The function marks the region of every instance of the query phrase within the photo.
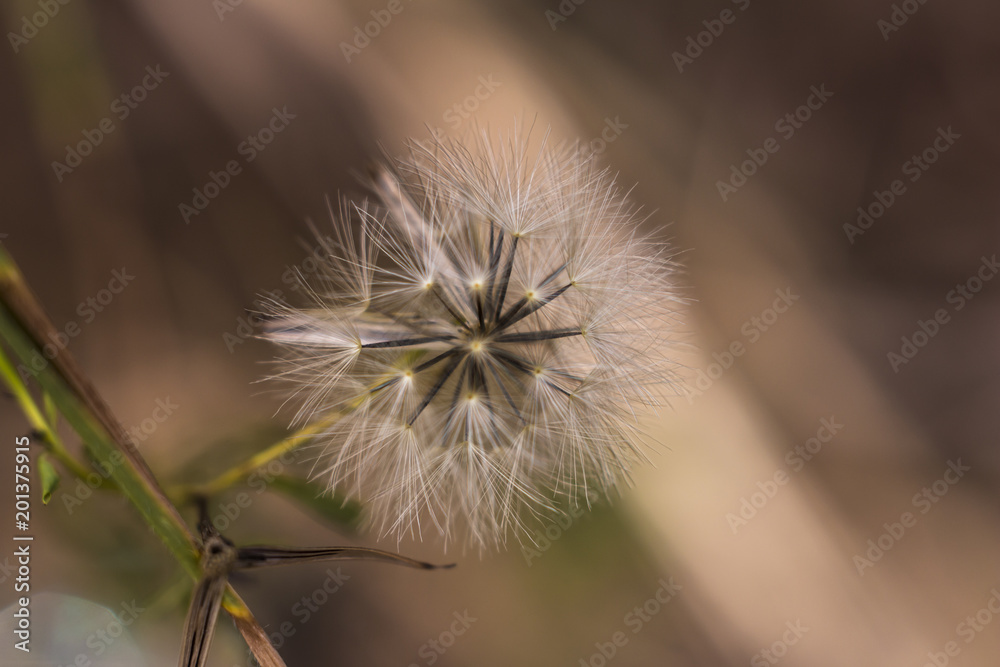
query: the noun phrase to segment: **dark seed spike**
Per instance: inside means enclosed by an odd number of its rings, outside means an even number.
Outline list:
[[[547,276],[538,286],[539,288],[544,287],[558,276],[568,265],[568,263],[564,263],[559,267]]]
[[[556,384],[547,379],[542,378],[542,382],[563,394],[568,397],[573,397],[570,393]]]
[[[582,332],[578,329],[560,329],[558,330],[548,330],[519,333],[511,333],[498,336],[494,341],[498,343],[529,342],[536,342],[561,338],[582,335]]]
[[[267,546],[251,546],[238,548],[237,568],[242,569],[264,567],[292,563],[331,560],[361,560],[386,562],[421,569],[452,568],[455,564],[437,565],[420,561],[386,551],[361,547],[320,547],[286,548]]]
[[[422,400],[408,421],[408,425],[412,426],[414,422],[438,392],[454,371],[462,359],[456,356],[442,372],[432,388]]]
[[[483,399],[490,414],[490,419],[491,429],[493,433],[499,433],[499,429],[496,422],[497,412],[490,398],[490,393],[487,378],[481,363],[475,362],[477,373],[477,383],[481,386],[483,393]]]
[[[552,294],[542,299],[523,309],[508,321],[503,323],[502,328],[510,327],[526,317],[552,302],[573,285],[567,284]]]
[[[520,310],[528,303],[528,299],[524,296],[510,308],[499,320],[497,324],[497,329],[503,329],[512,318],[517,315]],[[538,289],[543,288],[553,280],[566,268],[567,264],[564,263],[538,284]]]
[[[583,378],[573,375],[565,371],[550,367],[545,370],[550,373],[578,383],[583,383]]]
[[[373,394],[392,385],[396,383],[401,379],[397,376],[381,383],[369,389],[368,393]]]
[[[400,315],[388,312],[378,308],[370,308],[371,311],[388,319],[406,328],[414,334],[423,335],[429,335],[426,325],[434,324],[431,321],[425,320],[413,315]]]
[[[494,348],[491,352],[496,356],[507,363],[508,365],[529,375],[531,374],[531,364],[526,360],[505,350]]]
[[[496,245],[495,248],[491,245],[491,255],[489,261],[488,276],[486,293],[487,301],[487,312],[493,312],[494,308],[493,303],[493,295],[496,283],[496,279],[503,247],[504,233],[502,228],[498,230]],[[491,236],[494,223],[491,220]]]
[[[474,302],[479,326],[481,331],[485,325],[484,316],[483,292],[481,287],[478,289],[474,289],[472,297]]]
[[[468,357],[462,360],[463,364],[458,373],[458,377],[452,399],[449,411],[445,425],[442,431],[442,441],[445,446],[447,442],[448,435],[451,430],[461,390],[469,370]]]
[[[509,254],[505,264],[504,272],[499,287],[500,290],[495,309],[495,313],[493,317],[494,321],[499,320],[503,307],[515,258],[519,240],[519,236],[514,236]]]
[[[504,315],[499,318],[496,324],[496,330],[501,330],[505,328],[512,317],[514,317],[528,302],[528,297],[523,297],[510,307]]]
[[[508,404],[512,409],[517,417],[522,423],[526,423],[526,422],[519,409],[515,404],[510,394],[502,380],[497,369],[491,364],[488,366],[497,384],[500,388],[503,395]]]
[[[364,344],[360,347],[367,349],[378,348],[403,347],[413,345],[418,345],[430,342],[437,342],[453,340],[456,336],[447,335],[445,336],[432,336],[416,338],[400,339]]]
[[[491,269],[495,270],[499,267],[500,259],[502,255],[504,236],[504,232],[502,228],[498,230],[497,239],[497,243],[494,249],[494,253],[490,261]]]
[[[464,317],[458,313],[456,309],[449,303],[438,284],[434,283],[432,286],[432,291],[438,299],[455,320],[469,329],[468,323]]]
[[[457,353],[457,349],[450,349],[419,365],[414,369],[414,373],[419,373],[431,367],[446,358]]]
[[[507,361],[508,365],[520,371],[529,377],[535,375],[528,361],[514,355],[501,350],[494,350],[493,353],[497,356]],[[545,378],[541,378],[541,381],[567,396],[571,398],[572,394]]]

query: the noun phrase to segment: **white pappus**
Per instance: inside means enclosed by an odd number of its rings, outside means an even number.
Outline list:
[[[502,543],[511,532],[523,539],[527,517],[544,515],[560,496],[575,504],[628,480],[631,467],[645,456],[637,423],[640,408],[658,404],[676,385],[671,351],[681,299],[674,284],[676,272],[669,246],[639,234],[635,212],[610,176],[575,146],[528,151],[526,139],[491,138],[484,130],[467,146],[458,141],[410,142],[408,156],[376,168],[371,179],[376,201],[357,205],[344,203],[323,246],[330,259],[320,278],[304,285],[315,302],[303,310],[272,302],[264,315],[264,336],[286,350],[278,376],[291,382],[301,402],[298,421],[329,420],[316,442],[322,449],[313,472],[328,484],[365,501],[382,534],[418,535],[427,524],[445,538],[484,547]]]

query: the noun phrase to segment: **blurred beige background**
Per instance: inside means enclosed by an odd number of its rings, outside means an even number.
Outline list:
[[[987,666],[1000,652],[1000,600],[997,416],[1000,281],[989,281],[1000,245],[997,195],[1000,7],[989,2],[721,2],[217,0],[54,2],[11,0],[0,11],[8,44],[0,50],[3,218],[0,233],[59,328],[78,324],[69,346],[129,427],[138,427],[140,450],[166,482],[204,474],[288,423],[277,396],[256,383],[273,351],[245,335],[244,313],[258,295],[280,288],[291,297],[288,269],[309,266],[308,218],[325,225],[327,196],[362,192],[357,176],[381,149],[398,154],[406,137],[526,124],[589,143],[650,215],[645,224],[673,240],[686,267],[690,348],[676,351],[689,370],[690,394],[647,421],[660,447],[620,499],[551,532],[538,553],[443,554],[438,543],[402,544],[404,553],[461,564],[454,572],[423,573],[346,563],[341,587],[313,611],[303,604],[331,578],[325,565],[261,573],[234,582],[292,665],[800,665]],[[78,596],[115,610],[131,599],[146,609],[127,630],[148,665],[175,664],[186,586],[164,550],[122,501],[94,495],[70,515],[63,502],[36,508],[35,590]],[[374,536],[344,537],[291,502],[264,492],[228,532],[238,542],[375,544]],[[227,619],[221,621],[211,665],[246,665],[245,648]],[[3,444],[28,430],[13,403],[1,403]],[[69,170],[52,166],[81,142],[97,144]],[[117,270],[135,278],[102,304]],[[4,570],[0,607],[14,599],[11,576]],[[270,144],[243,143],[270,125]],[[102,665],[86,642],[77,652]],[[0,458],[6,480],[13,456]]]

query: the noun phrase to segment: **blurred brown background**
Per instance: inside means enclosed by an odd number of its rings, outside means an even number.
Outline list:
[[[288,270],[309,265],[308,218],[325,225],[326,197],[362,192],[357,176],[383,147],[397,154],[405,137],[464,133],[477,122],[499,131],[527,121],[561,139],[582,139],[614,169],[656,226],[684,252],[691,347],[676,352],[689,368],[690,396],[647,420],[661,447],[622,498],[544,536],[538,553],[444,554],[434,541],[399,546],[406,554],[461,563],[454,572],[420,573],[358,563],[341,566],[350,578],[305,620],[301,599],[323,588],[325,565],[255,574],[236,583],[290,665],[854,665],[995,664],[1000,644],[1000,543],[997,346],[1000,288],[991,259],[1000,251],[997,197],[1000,5],[989,2],[690,2],[382,0],[69,1],[8,0],[0,13],[8,45],[0,49],[2,242],[19,263],[58,327],[80,326],[68,344],[127,425],[140,427],[140,450],[165,481],[204,476],[287,424],[279,397],[257,383],[273,350],[247,336],[241,319],[258,295],[278,288],[293,299]],[[146,609],[128,631],[148,665],[175,664],[186,585],[163,548],[122,501],[95,495],[70,514],[62,501],[36,507],[35,590],[78,596],[115,610],[133,598]],[[287,501],[264,492],[228,532],[238,542],[377,544],[372,535],[349,539]],[[247,665],[240,637],[224,617],[213,650],[212,665]],[[1,404],[3,448],[28,429],[12,401]],[[13,600],[12,579],[4,571],[0,604]],[[116,275],[135,276],[103,304]],[[177,406],[157,424],[157,401]],[[662,605],[671,576],[680,589]],[[270,125],[259,146],[243,143]],[[102,665],[95,647],[77,651]],[[857,229],[859,206],[873,217]],[[6,481],[13,454],[0,460]]]

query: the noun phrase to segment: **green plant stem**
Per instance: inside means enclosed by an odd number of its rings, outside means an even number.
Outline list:
[[[198,484],[178,485],[172,488],[170,495],[181,502],[185,502],[195,497],[211,497],[239,482],[268,463],[295,449],[314,437],[343,417],[345,412],[334,412],[298,430],[222,473],[210,481]]]
[[[34,378],[49,396],[61,414],[80,437],[89,455],[107,469],[118,488],[183,567],[195,580],[201,576],[200,553],[194,536],[176,508],[170,501],[120,423],[69,352],[63,348],[50,357],[44,353],[44,341],[53,340],[56,330],[5,249],[0,245],[0,337],[21,361],[33,369]],[[232,587],[227,586],[223,603],[259,663],[265,667],[283,667],[284,663],[269,641],[267,634]],[[29,420],[36,419],[30,410],[26,410]],[[16,384],[24,385],[15,371]],[[34,412],[40,415],[35,405]]]
[[[0,347],[0,376],[10,390],[32,428],[41,435],[45,449],[68,470],[78,478],[85,480],[94,472],[70,454],[55,429],[45,418],[8,357]],[[102,477],[100,487],[114,488],[114,483]]]

